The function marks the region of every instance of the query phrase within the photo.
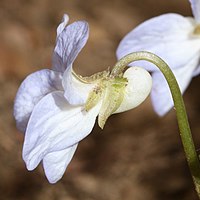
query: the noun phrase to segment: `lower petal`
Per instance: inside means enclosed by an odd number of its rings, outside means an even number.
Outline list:
[[[43,159],[43,165],[45,173],[47,178],[50,183],[55,183],[60,180],[65,172],[65,171],[73,156],[77,148],[78,144],[76,144],[66,149],[59,151],[52,152],[47,154]]]
[[[66,100],[63,95],[63,92],[53,92],[53,93],[46,95],[35,107],[30,118],[26,131],[24,144],[23,149],[23,158],[26,163],[28,169],[33,170],[46,155],[52,152],[59,151],[67,148],[77,143],[88,135],[91,131],[94,125],[96,117],[98,114],[100,105],[95,106],[94,108],[87,112],[83,108],[79,106],[71,106]]]

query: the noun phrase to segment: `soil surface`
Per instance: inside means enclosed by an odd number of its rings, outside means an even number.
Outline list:
[[[174,110],[170,111],[165,117],[160,118],[153,112],[150,97],[138,108],[124,113],[111,116],[107,122],[103,131],[96,125],[90,135],[80,143],[78,149],[63,178],[57,184],[51,185],[46,179],[41,165],[32,172],[28,172],[22,159],[21,154],[24,135],[17,130],[12,114],[14,97],[21,82],[28,74],[41,69],[51,67],[51,56],[55,44],[56,28],[64,13],[69,13],[71,22],[78,20],[87,20],[90,26],[90,38],[74,64],[75,69],[82,75],[88,75],[114,65],[116,61],[115,52],[118,44],[125,34],[137,25],[147,19],[164,13],[175,12],[187,16],[192,16],[188,0],[170,0],[166,1],[150,0],[112,0],[108,1],[92,0],[67,0],[0,0],[0,36],[1,40],[0,45],[0,155],[0,200],[134,200],[197,200],[193,185],[181,144]],[[197,149],[200,147],[200,125],[199,120],[200,116],[199,91],[200,77],[196,77],[192,81],[184,96]]]

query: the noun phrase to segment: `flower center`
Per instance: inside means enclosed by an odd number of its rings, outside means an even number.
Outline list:
[[[100,72],[88,77],[83,77],[77,74],[73,71],[73,75],[80,81],[87,84],[95,84],[94,88],[90,91],[86,102],[84,107],[86,111],[89,111],[101,101],[101,107],[99,113],[98,119],[98,123],[101,128],[103,128],[108,117],[112,114],[118,109],[122,102],[123,101],[125,88],[128,83],[127,79],[123,77],[123,73],[121,73],[115,76],[112,76],[109,70],[110,69]]]

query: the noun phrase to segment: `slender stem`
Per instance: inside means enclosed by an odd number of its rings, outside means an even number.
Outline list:
[[[178,84],[174,75],[168,65],[160,58],[154,54],[147,52],[141,51],[143,52],[137,52],[129,54],[118,61],[114,67],[111,73],[112,76],[116,76],[116,75],[121,73],[128,64],[134,61],[139,60],[145,60],[150,62],[154,64],[158,67],[165,77],[169,86],[173,99],[177,117],[180,134],[185,153],[186,157],[190,170],[195,186],[199,198],[200,200],[200,164],[197,153],[196,152],[195,147],[192,136],[186,112],[185,107],[181,93]]]

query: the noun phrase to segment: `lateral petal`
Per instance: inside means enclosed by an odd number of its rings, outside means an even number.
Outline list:
[[[66,149],[59,151],[52,152],[47,154],[43,159],[43,165],[46,177],[50,183],[55,183],[60,180],[65,172],[65,171],[73,156],[77,148],[78,144],[76,144]]]
[[[187,18],[177,14],[165,14],[146,21],[138,26],[125,36],[120,43],[117,51],[117,55],[118,59],[132,52],[139,51],[149,51],[159,56],[167,62],[172,69],[178,68],[183,66],[191,60],[200,50],[200,41],[199,37],[195,37],[191,34],[194,30],[195,23],[192,18]],[[134,67],[135,65],[143,67],[149,71],[159,71],[153,64],[145,61],[137,61],[129,65]]]
[[[191,4],[192,12],[195,19],[197,23],[200,23],[200,0],[189,0]]]
[[[56,45],[54,51],[52,63],[53,67],[52,67],[55,71],[64,72],[66,68],[72,64],[79,53],[86,43],[89,35],[89,27],[87,22],[83,21],[77,21],[65,27],[59,35],[58,34]]]
[[[153,85],[151,95],[152,103],[155,111],[158,115],[162,116],[166,114],[174,105],[171,93],[168,85],[164,77],[161,72],[154,72],[152,76],[153,78]],[[180,88],[181,92],[184,93],[188,86],[193,76],[193,72],[196,67],[197,67],[199,61],[199,57],[197,54],[191,61],[184,66],[184,67],[173,70],[173,72],[176,78]]]
[[[33,73],[28,76],[22,83],[19,88],[14,102],[14,115],[16,122],[17,127],[20,131],[25,132],[26,127],[30,116],[32,112],[34,107],[40,100],[42,98],[47,94],[53,91],[59,90],[63,90],[62,85],[62,75],[61,73],[52,71],[52,70],[45,69]]]
[[[87,112],[80,106],[71,106],[66,100],[63,95],[63,92],[54,92],[45,96],[35,107],[30,118],[26,131],[24,144],[23,149],[23,158],[26,163],[28,169],[33,170],[45,156],[49,153],[62,150],[74,145],[87,136],[91,131],[94,125],[97,114],[98,115],[100,104]]]

